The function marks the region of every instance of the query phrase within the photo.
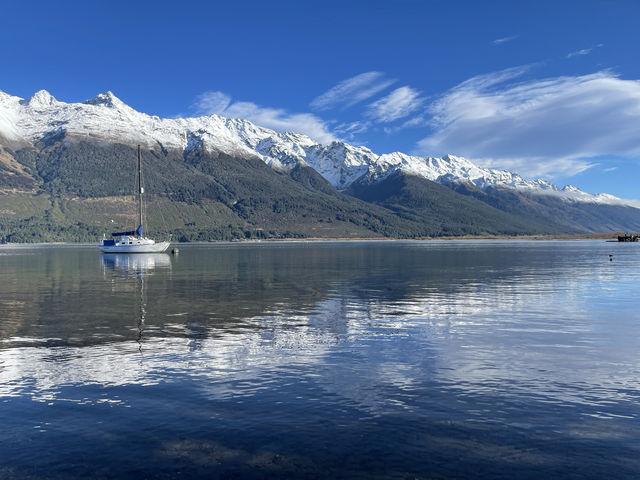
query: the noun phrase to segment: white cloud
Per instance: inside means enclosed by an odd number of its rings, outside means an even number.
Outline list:
[[[201,115],[205,115],[213,113],[217,114],[224,111],[228,107],[231,102],[231,98],[230,96],[219,91],[208,91],[199,95],[196,99],[194,106],[197,114]]]
[[[512,41],[519,37],[519,35],[515,35],[513,36],[505,37],[496,39],[492,41],[492,44],[497,45]]]
[[[401,125],[402,129],[408,128],[412,128],[424,126],[427,124],[427,120],[425,119],[424,115],[421,115],[414,117],[406,121]]]
[[[384,73],[380,72],[372,71],[360,74],[342,81],[321,95],[315,98],[310,104],[313,109],[324,110],[335,108],[341,105],[345,108],[365,100],[375,95],[388,87],[396,81],[389,79],[384,79]]]
[[[343,139],[349,141],[354,141],[357,137],[358,134],[364,133],[368,131],[372,124],[370,121],[356,121],[352,122],[347,122],[336,125],[332,130]]]
[[[568,55],[567,53],[567,58],[570,58],[576,56],[588,55],[594,49],[590,48],[587,48],[589,49],[583,49],[569,53]]]
[[[424,103],[424,99],[420,97],[420,92],[408,86],[404,86],[393,91],[388,95],[369,105],[366,115],[370,118],[377,122],[384,123],[388,123],[407,116],[418,108]]]
[[[599,44],[593,47],[579,50],[567,54],[566,58],[571,58],[577,56],[581,56],[590,54],[595,48],[599,48],[603,46],[603,44]]]
[[[598,165],[598,164],[587,159],[582,160],[570,158],[566,158],[548,161],[540,157],[515,157],[513,158],[473,158],[473,162],[482,167],[491,168],[516,172],[524,177],[553,179],[555,177],[564,178],[576,175]]]
[[[283,109],[262,107],[252,102],[233,102],[230,96],[222,92],[216,91],[209,91],[198,96],[192,108],[199,114],[216,114],[227,117],[247,119],[255,123],[259,126],[269,128],[280,132],[291,131],[305,134],[317,141],[323,143],[328,143],[336,139],[323,120],[310,113],[290,113]]]
[[[505,69],[501,71],[478,75],[463,82],[452,90],[484,90],[499,84],[502,84],[510,80],[520,77],[525,73],[531,69],[532,65],[523,65]]]
[[[405,121],[400,124],[392,126],[385,126],[383,129],[384,132],[389,135],[408,129],[412,129],[424,127],[429,125],[431,121],[430,119],[427,119],[423,113],[416,116],[412,117]]]
[[[433,133],[418,143],[416,152],[428,155],[457,154],[483,160],[487,166],[512,169],[529,176],[545,175],[550,176],[575,174],[594,165],[593,157],[605,155],[640,157],[640,143],[637,138],[640,127],[640,81],[622,80],[609,71],[574,77],[561,77],[516,83],[510,82],[518,76],[518,68],[504,71],[472,78],[454,88],[430,105]]]

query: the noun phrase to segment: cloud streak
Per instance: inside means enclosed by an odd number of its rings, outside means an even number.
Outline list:
[[[518,38],[520,36],[518,35],[513,35],[515,36],[510,36],[496,39],[491,42],[494,45],[498,45],[512,41]]]
[[[247,119],[262,127],[270,128],[279,132],[290,131],[303,133],[321,143],[329,143],[337,139],[322,119],[310,113],[290,113],[283,109],[260,106],[252,102],[242,101],[233,101],[229,95],[219,91],[208,91],[198,96],[192,107],[199,115],[217,114],[226,117]]]
[[[372,97],[387,88],[395,82],[395,80],[384,78],[384,73],[375,71],[360,74],[342,81],[324,93],[312,100],[310,107],[316,110],[327,110],[339,107],[347,108]]]
[[[603,44],[599,44],[594,47],[578,50],[567,54],[566,58],[571,58],[577,56],[582,56],[590,54],[595,48],[599,48],[603,46]]]
[[[640,144],[637,134],[640,129],[640,81],[621,79],[610,71],[603,71],[589,75],[560,77],[522,82],[514,82],[526,70],[526,66],[471,78],[447,92],[429,106],[433,133],[417,143],[416,153],[435,155],[451,153],[482,159],[487,166],[514,169],[528,176],[545,176],[572,175],[594,166],[593,157],[611,155],[640,157]]]
[[[567,53],[567,58],[571,58],[577,56],[588,55],[594,49],[590,48],[587,48],[589,49],[583,49],[569,53],[568,55]]]
[[[363,120],[360,120],[352,122],[344,122],[337,125],[332,130],[343,139],[349,141],[353,141],[357,139],[359,134],[367,132],[372,125],[372,122]]]
[[[219,91],[207,91],[197,96],[193,106],[198,115],[220,114],[225,111],[232,101],[230,96]]]
[[[420,97],[420,92],[408,86],[404,86],[394,90],[388,95],[370,104],[366,113],[366,116],[379,123],[388,123],[407,116],[418,108],[424,103],[424,99]]]

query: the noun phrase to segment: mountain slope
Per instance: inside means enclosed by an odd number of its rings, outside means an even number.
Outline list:
[[[154,193],[150,208],[168,217],[153,226],[183,239],[293,237],[300,236],[332,237],[415,236],[482,233],[564,233],[612,230],[635,230],[640,223],[640,210],[625,201],[606,194],[592,195],[572,187],[560,188],[544,180],[527,180],[511,172],[483,169],[460,157],[424,158],[397,153],[378,155],[364,147],[355,147],[340,141],[323,146],[303,134],[274,132],[240,119],[229,119],[215,115],[193,118],[164,119],[135,111],[109,92],[78,104],[61,103],[44,90],[26,100],[0,92],[0,194],[4,203],[0,211],[0,233],[5,240],[91,239],[117,224],[136,220],[129,214],[134,177],[135,145],[142,144],[147,190]]]
[[[43,89],[27,100],[0,92],[0,139],[16,151],[21,146],[52,143],[61,135],[86,141],[107,141],[131,145],[142,144],[149,149],[174,150],[187,153],[193,149],[224,153],[231,156],[253,156],[261,159],[268,165],[279,170],[290,170],[300,164],[309,165],[339,190],[347,189],[354,181],[374,183],[398,171],[418,176],[440,183],[467,181],[482,189],[490,187],[504,187],[535,194],[554,196],[568,201],[610,204],[628,204],[629,202],[607,194],[589,194],[571,186],[560,188],[545,180],[527,180],[513,172],[481,168],[466,159],[449,155],[439,158],[410,156],[399,152],[378,155],[365,147],[358,147],[337,141],[327,145],[320,144],[305,135],[290,132],[280,133],[257,126],[247,120],[226,118],[215,115],[190,118],[165,119],[135,111],[108,91],[82,103],[69,104],[58,101]]]
[[[488,187],[483,190],[478,188],[470,182],[453,182],[448,186],[455,191],[482,201],[498,209],[516,216],[524,221],[533,224],[555,224],[560,231],[588,232],[592,233],[621,230],[630,231],[640,231],[640,216],[637,209],[631,206],[592,202],[568,202],[552,195],[538,195],[523,191],[501,187]]]
[[[181,157],[174,151],[143,150],[142,158],[146,191],[155,193],[147,198],[151,230],[173,234],[181,240],[292,237],[405,237],[484,233],[540,233],[544,229],[527,227],[515,218],[431,182],[436,189],[430,205],[421,205],[419,214],[410,215],[381,203],[376,205],[339,192],[314,170],[300,164],[289,172],[274,170],[257,158],[232,157],[225,154],[193,150]],[[66,240],[65,234],[77,240],[90,240],[117,227],[135,227],[135,199],[131,194],[135,189],[135,149],[127,145],[77,141],[63,137],[40,150],[33,147],[23,148],[13,155],[33,181],[34,191],[9,194],[2,203],[28,201],[37,197],[46,203],[38,213],[17,221],[16,214],[2,215],[5,241]],[[460,217],[454,213],[456,202],[464,207],[460,212],[473,212]]]
[[[429,226],[431,230],[439,231],[439,235],[461,235],[468,234],[479,235],[494,234],[515,235],[525,233],[577,233],[580,229],[570,229],[543,219],[525,218],[507,213],[484,203],[478,202],[468,196],[461,195],[446,187],[418,176],[398,171],[375,183],[352,184],[350,193],[359,198],[385,207],[395,212],[400,216]]]
[[[290,174],[273,170],[256,158],[244,158],[193,150],[183,157],[171,151],[144,150],[142,156],[146,190],[155,194],[146,198],[152,230],[176,234],[178,239],[189,240],[283,237],[369,237],[384,236],[396,231],[412,231],[420,226],[400,219],[391,212],[354,199],[337,191],[314,172],[295,171]],[[11,241],[65,239],[61,237],[47,238],[46,229],[68,231],[76,240],[88,240],[109,231],[115,226],[134,225],[135,219],[134,198],[130,196],[118,201],[135,191],[135,148],[126,145],[97,142],[73,141],[63,138],[41,150],[31,147],[15,151],[15,159],[29,171],[36,187],[31,191],[11,194],[5,189],[3,204],[24,202],[32,197],[47,198],[43,215],[23,216],[21,222],[11,210],[0,216],[14,231],[5,233],[5,239]]]

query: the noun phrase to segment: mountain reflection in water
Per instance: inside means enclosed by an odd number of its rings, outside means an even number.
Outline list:
[[[640,252],[632,247],[600,242],[417,242],[232,244],[185,246],[179,255],[99,255],[93,249],[47,248],[1,251],[0,266],[6,288],[0,295],[0,422],[0,476],[61,478],[160,477],[352,477],[523,478],[532,477],[633,478],[640,470],[636,425],[640,392],[640,320],[635,293],[640,285]]]

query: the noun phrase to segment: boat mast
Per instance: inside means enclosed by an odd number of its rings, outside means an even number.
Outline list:
[[[137,154],[138,166],[138,175],[139,197],[139,226],[142,227],[142,215],[143,217],[142,208],[142,199],[143,189],[142,184],[141,161],[141,154],[140,145],[138,144]]]

